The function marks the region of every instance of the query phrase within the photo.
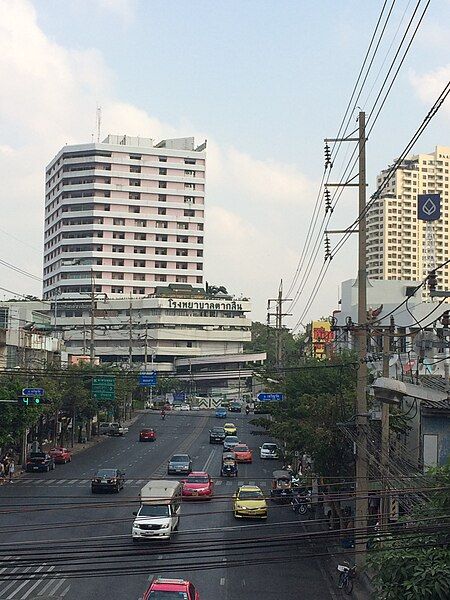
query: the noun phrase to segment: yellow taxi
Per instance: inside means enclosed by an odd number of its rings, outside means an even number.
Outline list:
[[[258,486],[242,485],[238,489],[233,496],[233,510],[235,518],[241,518],[245,517],[266,519],[268,514],[268,509],[266,500],[262,491]]]
[[[225,423],[223,427],[224,431],[225,431],[226,435],[234,435],[237,433],[237,429],[235,425],[232,423]]]

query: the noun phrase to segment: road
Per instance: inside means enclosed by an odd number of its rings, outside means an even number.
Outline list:
[[[109,438],[79,454],[68,465],[59,465],[51,473],[33,473],[0,488],[0,600],[92,599],[99,600],[139,599],[154,574],[188,578],[197,586],[202,600],[318,600],[342,598],[325,567],[327,558],[314,556],[326,552],[324,540],[315,542],[305,532],[311,530],[289,508],[270,504],[268,522],[234,520],[232,513],[230,497],[239,483],[255,483],[268,493],[271,473],[280,463],[260,460],[257,448],[263,438],[251,435],[250,417],[238,414],[229,419],[237,424],[239,437],[254,450],[254,463],[240,466],[238,479],[219,479],[222,446],[209,444],[208,430],[219,421],[206,412],[169,414],[164,422],[155,414],[141,414],[124,438]],[[139,490],[150,478],[166,477],[167,461],[174,452],[189,452],[196,470],[207,470],[216,479],[215,498],[211,501],[183,502],[180,532],[169,542],[132,543],[130,532]],[[91,495],[90,480],[96,468],[117,466],[126,472],[126,487],[118,494]],[[138,432],[144,426],[153,426],[157,431],[157,441],[153,443],[138,443]]]

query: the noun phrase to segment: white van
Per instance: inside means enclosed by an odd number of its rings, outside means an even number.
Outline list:
[[[182,486],[180,482],[171,480],[154,480],[146,484],[140,491],[140,506],[138,511],[133,513],[135,517],[132,528],[132,535],[133,541],[152,538],[165,539],[170,539],[172,532],[178,529],[180,516],[182,493]]]

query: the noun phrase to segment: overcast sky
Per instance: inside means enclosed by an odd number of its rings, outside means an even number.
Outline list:
[[[265,320],[267,297],[275,297],[281,277],[288,288],[296,269],[323,170],[323,138],[336,135],[383,2],[377,0],[145,0],[0,0],[0,171],[1,183],[0,258],[41,277],[45,166],[63,144],[91,142],[97,104],[102,105],[102,134],[118,133],[156,138],[194,135],[199,143],[208,139],[206,235],[206,280],[253,298],[255,319]],[[401,152],[450,76],[450,0],[433,0],[367,146],[369,193],[374,190],[375,174]],[[359,105],[364,109],[371,106],[416,1],[398,0]],[[339,282],[355,275],[355,240],[351,240],[333,260],[325,281],[304,321],[330,313],[337,306]],[[414,149],[425,153],[438,144],[450,146],[450,108],[448,102]],[[41,295],[41,283],[0,265],[0,286],[19,293]],[[356,190],[344,193],[331,220],[334,228],[347,226],[356,215]],[[323,258],[322,251],[294,311],[293,324],[302,313]],[[340,177],[344,150],[334,166],[336,177]]]

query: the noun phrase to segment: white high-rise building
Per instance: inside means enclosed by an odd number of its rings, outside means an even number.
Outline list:
[[[124,136],[110,135],[102,142],[63,147],[46,168],[45,224],[44,231],[44,274],[43,295],[45,299],[56,297],[67,298],[91,293],[92,289],[109,297],[144,296],[154,293],[156,286],[180,283],[203,286],[203,259],[206,143],[195,148],[194,138],[167,139],[155,144],[152,139]]]
[[[434,152],[429,154],[419,154],[405,159],[400,167],[394,174],[379,198],[373,204],[367,212],[367,274],[369,278],[395,280],[423,280],[428,274],[430,263],[434,261],[435,267],[449,258],[449,218],[450,196],[449,192],[450,162],[450,147],[437,146]],[[417,196],[421,194],[441,194],[441,217],[430,226],[417,218]],[[450,265],[438,271],[438,289],[449,289]],[[384,180],[388,172],[389,168],[380,173],[377,179],[377,187]]]

